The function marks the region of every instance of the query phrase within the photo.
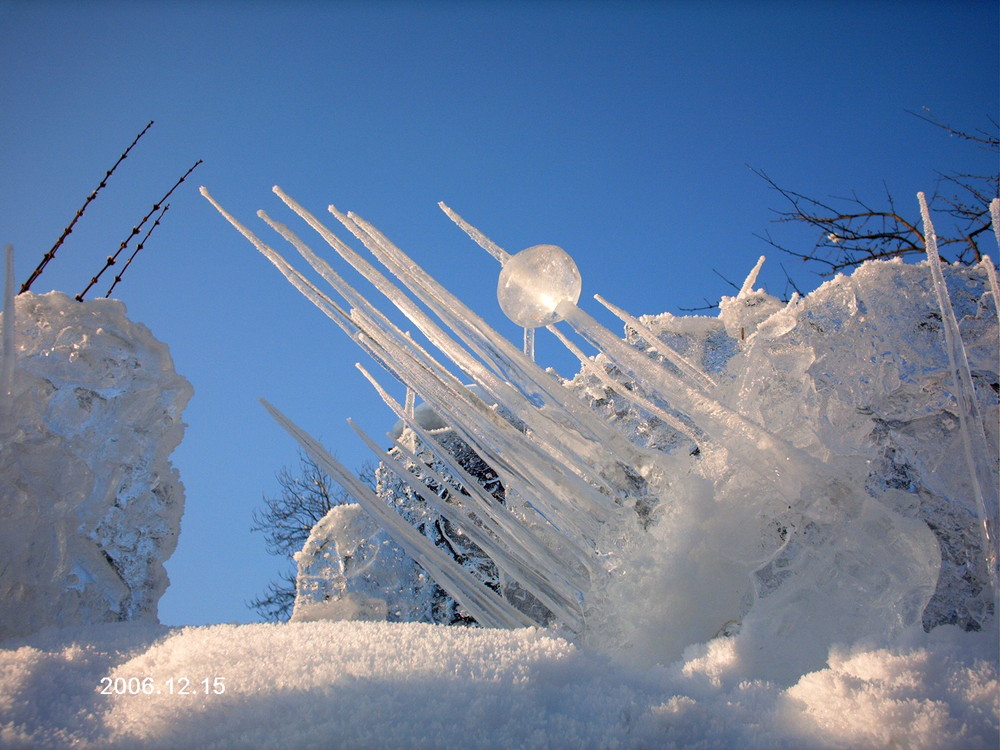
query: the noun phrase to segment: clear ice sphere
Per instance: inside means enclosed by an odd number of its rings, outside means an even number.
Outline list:
[[[570,255],[556,245],[542,244],[528,248],[510,257],[504,265],[499,276],[497,291],[498,301],[502,310],[511,320],[525,328],[536,328],[556,322],[562,318],[555,310],[561,302],[567,301],[576,304],[580,296],[582,284],[580,272]]]

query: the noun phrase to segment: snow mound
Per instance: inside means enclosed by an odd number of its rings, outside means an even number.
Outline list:
[[[129,320],[121,301],[101,299],[80,303],[59,292],[38,295],[27,293],[15,297],[15,356],[4,361],[14,366],[10,397],[5,399],[0,450],[0,572],[0,638],[26,634],[40,628],[125,620],[156,620],[157,604],[168,583],[163,564],[176,547],[184,497],[178,473],[167,459],[184,434],[181,413],[193,392],[189,383],[175,372],[167,346],[156,340],[145,326]]]
[[[731,639],[720,639],[694,649],[669,669],[630,669],[539,629],[501,630],[436,626],[412,623],[312,622],[277,625],[222,625],[171,630],[133,623],[38,634],[26,640],[5,642],[0,653],[0,745],[11,748],[291,748],[324,747],[375,748],[752,748],[995,748],[1000,725],[997,668],[981,655],[996,651],[992,636],[942,628],[932,635],[916,634],[911,644],[893,649],[858,648],[832,652],[827,667],[805,675],[787,690],[767,681],[742,681]]]

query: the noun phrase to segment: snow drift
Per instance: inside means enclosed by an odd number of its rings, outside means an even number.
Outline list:
[[[5,642],[0,654],[0,745],[6,748],[316,748],[554,748],[755,748],[779,750],[909,747],[927,750],[995,750],[1000,723],[994,635],[943,627],[891,649],[856,647],[834,650],[827,665],[785,688],[768,681],[743,679],[731,638],[722,638],[696,648],[670,668],[630,668],[540,629],[499,630],[406,623],[309,622],[278,625],[222,625],[173,629],[133,622],[38,634],[29,639]]]
[[[10,336],[16,345],[3,356],[11,393],[4,394],[0,446],[0,639],[27,634],[46,626],[64,626],[125,620],[156,620],[158,601],[169,583],[163,565],[176,546],[184,498],[178,473],[168,459],[184,433],[180,415],[192,393],[191,385],[175,372],[167,346],[154,338],[146,327],[128,320],[123,303],[105,298],[79,303],[60,292],[38,295],[25,292],[14,299],[12,327],[9,311],[3,319],[5,342]]]

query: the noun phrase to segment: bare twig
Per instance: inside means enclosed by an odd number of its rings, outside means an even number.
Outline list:
[[[89,205],[96,197],[99,191],[106,186],[107,181],[119,165],[128,155],[131,150],[153,124],[152,119],[119,157],[113,166],[107,172],[97,187],[87,198],[51,249],[47,252],[26,282],[21,286],[19,294],[27,291],[52,259],[67,237],[73,230],[76,223],[82,216]]]
[[[104,296],[109,298],[116,285],[120,283],[125,272],[137,255],[144,247],[145,244],[156,227],[160,225],[162,218],[170,207],[170,205],[166,203],[154,221],[153,224],[122,267],[120,272],[114,278],[113,282]]]
[[[88,285],[81,293],[76,296],[76,300],[82,302],[87,292],[95,285],[106,270],[116,263],[118,257],[128,245],[132,238],[140,233],[141,229],[144,225],[155,212],[160,210],[161,206],[184,180],[203,162],[200,158],[167,192],[160,200],[153,204],[152,208],[132,230],[128,236],[113,255],[107,257],[105,264],[99,272],[93,277]]]
[[[929,109],[924,108],[926,115],[906,109],[906,112],[924,121],[944,130],[955,137],[977,143],[990,150],[996,150],[1000,143],[1000,137],[993,133],[980,129],[974,134],[956,129],[938,120],[931,114]],[[998,124],[991,116],[990,121],[996,131],[998,128]]]
[[[718,271],[716,269],[712,269],[713,272],[729,285],[735,289],[735,290],[740,291],[740,286],[735,283],[726,277]]]
[[[773,247],[800,260],[816,262],[825,268],[820,276],[827,276],[850,269],[866,261],[926,254],[925,239],[918,222],[897,210],[892,194],[884,182],[885,204],[877,208],[853,192],[848,196],[834,197],[825,202],[782,187],[764,172],[751,167],[751,171],[761,178],[787,202],[787,209],[775,210],[777,223],[800,222],[817,230],[817,240],[809,251],[793,251],[773,240],[769,234],[758,236]],[[929,202],[934,209],[955,219],[951,229],[937,236],[939,251],[950,251],[950,257],[941,257],[944,262],[978,263],[982,256],[978,245],[979,237],[991,228],[988,206],[991,199],[1000,194],[1000,173],[973,175],[958,173],[937,173],[937,189]],[[985,131],[975,134],[959,131],[928,116],[911,113],[953,135],[975,143],[994,152],[1000,151],[1000,138]],[[956,189],[954,194],[944,193],[945,186]],[[786,273],[786,279],[791,284],[791,277]]]
[[[680,311],[689,313],[715,310],[719,309],[719,303],[711,303],[707,298],[703,298],[705,305],[697,307],[677,307]]]

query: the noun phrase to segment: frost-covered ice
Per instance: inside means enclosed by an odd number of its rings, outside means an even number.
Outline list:
[[[676,664],[651,670],[627,667],[540,629],[498,630],[436,626],[411,623],[310,622],[279,625],[221,625],[170,630],[130,622],[71,631],[50,631],[0,645],[0,745],[6,748],[381,748],[768,748],[888,748],[995,750],[1000,725],[995,636],[945,627],[890,649],[858,646],[833,650],[827,662],[786,688],[767,681],[745,679],[731,639],[721,638],[690,649]],[[122,694],[102,695],[98,690],[117,681]],[[178,695],[182,677],[194,695]],[[141,694],[141,680],[146,680],[150,694]],[[215,695],[217,677],[225,691]]]
[[[104,299],[80,303],[59,292],[39,295],[26,293],[16,297],[12,332],[17,356],[6,360],[11,368],[12,398],[7,402],[0,449],[0,637],[28,634],[42,627],[128,620],[156,620],[157,602],[168,584],[163,563],[175,549],[183,505],[183,488],[168,458],[183,436],[181,413],[192,393],[190,384],[175,372],[168,348],[141,325],[128,320],[122,302]]]

